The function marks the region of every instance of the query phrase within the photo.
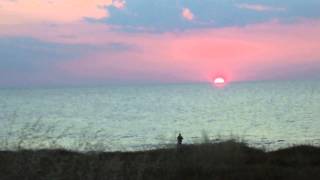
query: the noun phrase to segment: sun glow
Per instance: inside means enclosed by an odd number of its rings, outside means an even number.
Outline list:
[[[214,83],[217,84],[224,84],[225,82],[224,78],[220,77],[218,77],[214,79]]]
[[[225,79],[222,77],[217,77],[213,79],[213,82],[214,86],[219,87],[224,87],[226,83]]]

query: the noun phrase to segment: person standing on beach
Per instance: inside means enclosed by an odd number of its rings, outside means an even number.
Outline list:
[[[180,132],[177,138],[177,150],[180,151],[181,151],[182,142],[183,138]]]

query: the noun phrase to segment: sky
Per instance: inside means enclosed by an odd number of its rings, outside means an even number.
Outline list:
[[[210,82],[216,77],[224,77],[228,82],[272,80],[320,80],[320,4],[319,0],[165,0],[19,0],[0,0],[0,86],[57,85],[113,84],[152,83]]]

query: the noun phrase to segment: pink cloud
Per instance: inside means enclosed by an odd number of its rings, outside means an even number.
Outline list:
[[[190,9],[188,8],[183,8],[182,11],[182,17],[187,20],[190,21],[194,19],[194,15]]]
[[[248,4],[245,3],[241,4],[236,4],[236,7],[243,9],[246,9],[256,11],[284,11],[287,9],[280,7],[275,7],[259,4]]]
[[[110,79],[127,80],[185,81],[208,81],[214,76],[224,76],[230,81],[257,80],[262,79],[285,78],[297,70],[280,68],[292,66],[299,67],[299,64],[320,64],[320,35],[320,20],[305,20],[296,23],[284,24],[276,21],[239,27],[195,29],[176,33],[169,32],[160,34],[152,33],[137,33],[115,32],[111,30],[109,26],[103,25],[82,23],[65,25],[49,26],[19,26],[13,26],[0,29],[0,35],[29,36],[47,41],[77,44],[90,44],[101,46],[113,43],[125,44],[132,48],[121,51],[107,51],[101,50],[78,59],[57,63],[58,70],[71,77],[82,79],[101,79],[106,80]],[[64,35],[71,34],[75,37],[69,38]]]
[[[126,3],[126,1],[124,0],[113,0],[113,6],[119,9],[123,9],[125,7]]]
[[[63,69],[79,76],[87,77],[100,78],[116,77],[120,78],[143,78],[146,76],[156,79],[176,80],[185,81],[206,81],[213,76],[220,75],[226,76],[231,81],[264,79],[273,77],[275,72],[268,74],[260,74],[269,68],[277,66],[281,67],[285,64],[292,64],[307,63],[311,61],[319,61],[320,57],[319,48],[320,37],[317,35],[320,31],[320,21],[307,21],[295,24],[282,24],[275,22],[239,27],[212,29],[193,30],[177,34],[173,33],[168,33],[159,35],[155,34],[147,34],[143,33],[134,35],[123,33],[112,35],[117,41],[130,44],[138,48],[124,52],[105,53],[101,52],[92,56],[85,57],[77,61],[73,61],[62,65]],[[109,36],[99,40],[109,42]],[[290,71],[284,69],[282,72]]]

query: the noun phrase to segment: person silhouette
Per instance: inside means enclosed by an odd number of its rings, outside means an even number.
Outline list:
[[[182,136],[180,132],[177,138],[177,144],[180,145],[182,144],[183,137]]]
[[[177,138],[177,151],[180,152],[182,151],[182,142],[183,138],[180,132]]]

